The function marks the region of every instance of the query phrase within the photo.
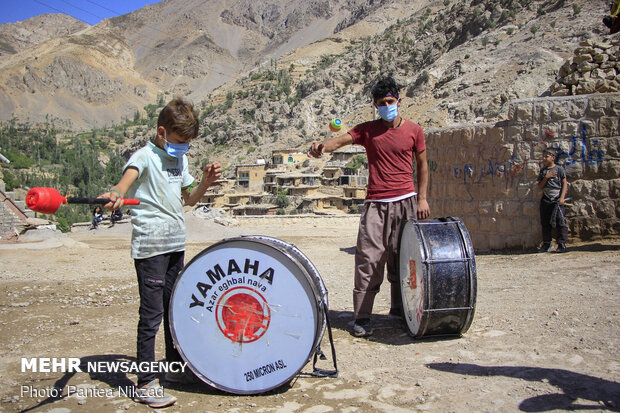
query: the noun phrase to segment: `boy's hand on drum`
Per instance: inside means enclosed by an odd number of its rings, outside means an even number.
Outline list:
[[[426,199],[418,199],[417,206],[417,218],[421,220],[424,219],[428,218],[430,215],[430,208]]]

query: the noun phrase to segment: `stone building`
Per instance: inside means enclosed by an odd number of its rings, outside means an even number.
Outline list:
[[[272,158],[272,165],[277,167],[279,165],[288,164],[292,164],[301,163],[308,159],[307,153],[300,152],[297,150],[277,150],[273,151]]]
[[[268,204],[249,204],[235,207],[232,209],[233,215],[237,216],[246,215],[276,215],[278,208],[276,205]]]
[[[263,191],[264,178],[266,173],[265,164],[256,163],[258,164],[242,164],[236,166],[236,180],[235,185],[238,192],[248,192]]]
[[[350,203],[341,196],[322,194],[308,196],[303,198],[301,203],[297,208],[299,212],[306,213],[347,213]]]

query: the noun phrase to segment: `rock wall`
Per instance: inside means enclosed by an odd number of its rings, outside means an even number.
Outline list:
[[[5,184],[0,179],[0,239],[14,239],[27,225],[27,216],[24,212],[23,209],[25,205],[23,201],[15,201],[13,192],[5,192]]]
[[[557,82],[552,85],[549,90],[552,96],[580,95],[584,94],[618,92],[620,91],[620,37],[606,42],[593,42],[587,41],[580,43],[579,47],[574,50],[574,56],[565,62],[559,71]]]
[[[548,147],[558,148],[560,152],[557,162],[566,168],[569,187],[567,196],[573,199],[567,203],[567,216],[571,240],[584,240],[620,235],[620,93],[526,99],[511,102],[508,120],[493,124],[480,124],[427,130],[427,157],[430,171],[429,200],[433,216],[459,216],[467,226],[476,250],[521,249],[535,248],[542,241],[539,214],[539,202],[541,194],[536,181],[541,165],[542,151]]]

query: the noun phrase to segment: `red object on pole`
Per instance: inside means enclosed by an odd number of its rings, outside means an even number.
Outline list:
[[[61,204],[67,204],[71,203],[76,204],[97,204],[102,205],[111,201],[107,198],[99,198],[63,197],[56,189],[45,187],[36,187],[30,189],[26,196],[26,204],[28,208],[36,212],[47,214],[52,214],[57,211]],[[139,205],[140,201],[137,199],[122,199],[125,205]]]
[[[57,211],[61,204],[66,203],[66,198],[59,193],[56,189],[44,187],[36,187],[29,190],[26,196],[26,205],[31,210],[45,214],[52,214]]]

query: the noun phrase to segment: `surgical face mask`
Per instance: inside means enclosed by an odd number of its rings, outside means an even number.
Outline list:
[[[188,151],[190,147],[190,143],[171,143],[167,141],[166,131],[164,131],[164,149],[168,155],[178,158],[182,158],[184,154]]]
[[[394,103],[394,104],[386,106],[378,106],[377,109],[380,116],[383,120],[390,122],[394,120],[398,115],[398,102]]]

